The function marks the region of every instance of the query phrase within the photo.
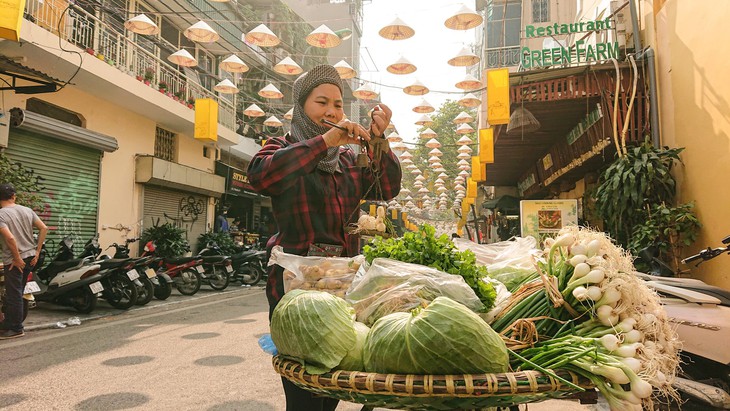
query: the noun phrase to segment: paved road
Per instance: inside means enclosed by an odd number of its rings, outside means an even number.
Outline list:
[[[90,321],[83,317],[81,326],[70,326],[63,329],[48,329],[39,325],[76,315],[71,310],[40,308],[30,314],[35,317],[36,330],[17,340],[0,341],[0,409],[15,410],[215,410],[240,410],[273,411],[284,410],[284,400],[278,376],[271,369],[271,358],[257,347],[257,340],[268,328],[266,299],[261,288],[246,289],[237,288],[225,293],[200,292],[195,298],[173,296],[170,301],[116,315],[109,315]],[[549,401],[529,406],[531,411],[567,411],[592,409],[574,402]],[[359,411],[360,405],[342,402],[338,411]]]

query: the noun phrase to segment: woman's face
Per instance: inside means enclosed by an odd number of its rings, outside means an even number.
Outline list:
[[[339,88],[332,84],[325,83],[314,88],[307,97],[304,103],[304,112],[314,123],[327,127],[331,127],[322,123],[320,119],[325,119],[337,123],[343,119],[344,115],[342,95]]]

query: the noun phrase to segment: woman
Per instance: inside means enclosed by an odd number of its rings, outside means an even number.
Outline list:
[[[310,249],[341,249],[341,256],[352,256],[358,254],[358,238],[345,233],[346,224],[357,221],[359,203],[373,182],[373,176],[367,169],[356,166],[356,154],[344,145],[359,144],[359,137],[369,142],[370,132],[381,137],[389,123],[392,112],[382,103],[372,112],[372,122],[369,130],[356,123],[344,119],[342,81],[333,66],[319,65],[295,80],[293,89],[294,105],[291,132],[282,138],[272,138],[252,159],[248,168],[249,181],[257,192],[271,197],[273,212],[279,231],[270,238],[267,244],[268,252],[275,245],[281,245],[286,253],[307,255]],[[318,398],[282,378],[287,401],[287,410],[318,411],[335,410],[337,400]],[[382,156],[380,184],[384,201],[395,197],[400,190],[401,170],[397,157],[391,152]],[[275,265],[268,268],[267,295],[271,313],[284,293],[281,267]],[[323,124],[322,118],[336,123],[347,131]],[[376,190],[371,190],[368,198],[372,199]]]

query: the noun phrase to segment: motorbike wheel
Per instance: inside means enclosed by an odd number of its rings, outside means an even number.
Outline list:
[[[78,294],[70,299],[72,307],[79,312],[86,314],[90,313],[95,309],[97,302],[97,296],[87,287],[82,287]]]
[[[115,274],[110,277],[108,281],[110,288],[103,291],[105,299],[109,302],[109,304],[116,308],[125,310],[131,308],[136,302],[138,297],[137,286],[124,274]]]
[[[145,305],[151,301],[154,296],[154,285],[150,279],[143,275],[138,279],[142,282],[142,286],[137,286],[137,290],[138,294],[136,304],[141,306]]]
[[[241,279],[242,284],[252,286],[258,284],[261,280],[263,276],[263,273],[260,268],[259,268],[254,265],[245,263],[239,266],[236,272],[237,276]]]
[[[226,270],[222,268],[218,269],[212,268],[214,269],[214,273],[211,277],[209,281],[209,286],[214,290],[221,291],[227,288],[230,282],[230,278],[229,274]]]
[[[158,278],[160,284],[154,287],[154,297],[159,300],[166,300],[171,295],[172,289],[172,284],[167,282],[162,278]]]
[[[187,269],[182,271],[177,278],[176,287],[181,294],[189,296],[194,295],[200,289],[202,280],[199,272],[193,269]]]

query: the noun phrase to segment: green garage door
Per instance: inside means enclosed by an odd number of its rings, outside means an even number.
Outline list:
[[[9,143],[6,153],[11,160],[21,163],[25,168],[33,169],[35,173],[43,178],[42,184],[44,188],[40,194],[45,202],[44,209],[39,215],[50,229],[48,237],[55,245],[66,235],[72,235],[75,242],[75,252],[80,252],[85,242],[97,233],[99,182],[101,151],[20,129],[16,128],[10,130]],[[56,249],[49,249],[50,253],[55,253]]]

